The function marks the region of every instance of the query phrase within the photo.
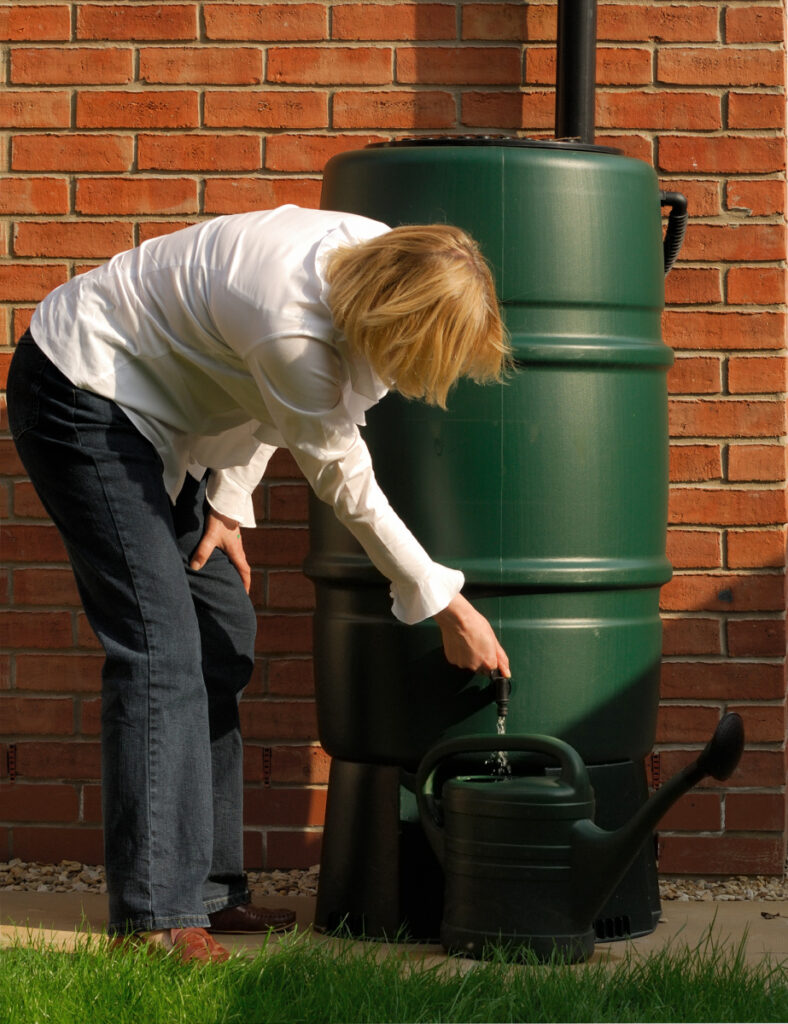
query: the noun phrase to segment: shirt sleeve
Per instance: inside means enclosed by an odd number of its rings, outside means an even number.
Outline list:
[[[375,477],[369,452],[357,426],[345,409],[343,398],[344,374],[339,356],[332,346],[313,338],[289,337],[267,340],[248,354],[246,363],[257,384],[267,412],[317,496],[332,506],[337,516],[359,542],[376,568],[391,581],[392,610],[397,618],[409,624],[422,620],[444,609],[465,583],[462,572],[435,563],[393,510]]]

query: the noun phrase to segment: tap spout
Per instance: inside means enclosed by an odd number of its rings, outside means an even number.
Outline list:
[[[505,676],[496,668],[491,674],[491,679],[493,684],[499,719],[507,717],[510,696],[512,687],[511,679]]]

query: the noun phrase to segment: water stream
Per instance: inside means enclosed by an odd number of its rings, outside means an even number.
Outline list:
[[[500,750],[495,752],[489,757],[485,763],[491,767],[493,776],[502,777],[507,777],[512,775],[512,769],[506,751]],[[506,732],[506,716],[501,715],[497,719],[497,735],[504,736]]]

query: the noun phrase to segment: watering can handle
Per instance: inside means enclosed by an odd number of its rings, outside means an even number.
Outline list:
[[[561,779],[569,785],[585,782],[587,774],[582,758],[574,748],[558,738],[538,734],[510,736],[467,736],[450,739],[433,747],[423,758],[417,771],[415,791],[423,825],[428,838],[439,859],[443,861],[443,818],[432,790],[432,778],[439,764],[448,758],[467,753],[524,752],[544,754],[558,761],[561,771]]]

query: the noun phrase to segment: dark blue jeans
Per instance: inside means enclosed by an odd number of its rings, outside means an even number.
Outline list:
[[[237,571],[218,549],[199,573],[188,569],[188,560],[203,533],[205,483],[188,478],[174,508],[165,491],[159,455],[114,402],[73,386],[27,335],[20,343],[12,361],[8,384],[9,420],[19,454],[46,509],[64,538],[87,616],[106,653],[102,679],[102,795],[111,932],[208,925],[207,913],[248,901],[242,850],[242,753],[237,701],[252,672],[256,618]]]

